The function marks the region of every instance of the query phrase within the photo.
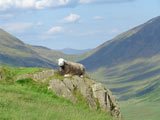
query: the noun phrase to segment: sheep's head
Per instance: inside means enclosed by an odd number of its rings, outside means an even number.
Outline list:
[[[59,58],[58,61],[58,66],[64,66],[65,62],[63,58]]]

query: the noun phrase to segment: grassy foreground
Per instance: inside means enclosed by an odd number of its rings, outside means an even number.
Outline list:
[[[63,98],[58,97],[57,95],[45,88],[39,83],[37,83],[30,79],[22,80],[20,83],[19,81],[15,82],[13,78],[21,74],[28,73],[33,73],[41,70],[42,69],[32,68],[5,68],[1,73],[6,75],[5,79],[3,78],[0,82],[0,120],[113,120],[113,118],[109,115],[103,112],[99,111],[90,110],[87,104],[82,101],[80,101],[75,104],[73,104],[69,101]]]

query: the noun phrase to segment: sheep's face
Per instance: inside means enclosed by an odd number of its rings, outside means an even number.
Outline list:
[[[58,59],[58,66],[64,66],[64,60],[65,59],[62,58]]]

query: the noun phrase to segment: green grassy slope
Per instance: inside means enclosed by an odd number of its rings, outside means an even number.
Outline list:
[[[126,120],[157,120],[160,116],[157,112],[160,112],[159,108],[160,96],[160,56],[158,55],[148,59],[138,59],[134,61],[108,68],[101,68],[95,72],[91,74],[92,76],[93,77],[97,79],[103,83],[106,84],[107,88],[109,88],[119,101],[120,106],[122,113],[124,116]]]
[[[73,104],[67,100],[63,98],[58,97],[57,95],[45,88],[45,84],[39,83],[34,81],[30,79],[26,79],[17,81],[18,82],[14,81],[14,78],[22,74],[30,73],[31,74],[35,72],[43,70],[44,69],[34,68],[15,68],[3,67],[3,71],[2,69],[1,73],[3,76],[2,80],[0,80],[0,119],[15,120],[52,120],[104,120],[112,120],[113,118],[109,115],[103,112],[99,111],[90,110],[88,106],[83,100],[79,99],[79,103]]]
[[[99,79],[101,82],[106,84],[108,88],[110,88],[113,93],[117,95],[120,100],[126,100],[131,98],[138,97],[157,90],[160,84],[160,56],[156,56],[149,59],[138,59],[132,62],[108,68],[101,68],[97,71],[92,74],[94,78],[99,78]]]

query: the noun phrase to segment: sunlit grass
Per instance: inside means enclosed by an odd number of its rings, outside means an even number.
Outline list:
[[[1,80],[0,85],[0,119],[5,120],[113,120],[113,117],[112,117],[106,113],[101,111],[91,110],[88,106],[88,105],[84,100],[83,102],[82,97],[78,97],[78,103],[74,104],[64,98],[61,98],[51,91],[49,91],[45,85],[46,84],[44,84],[40,82],[36,82],[29,78],[16,81],[14,81],[14,77],[19,75],[31,73],[30,74],[43,70],[42,69],[34,68],[11,68],[5,67],[2,71],[3,73],[6,77]]]

